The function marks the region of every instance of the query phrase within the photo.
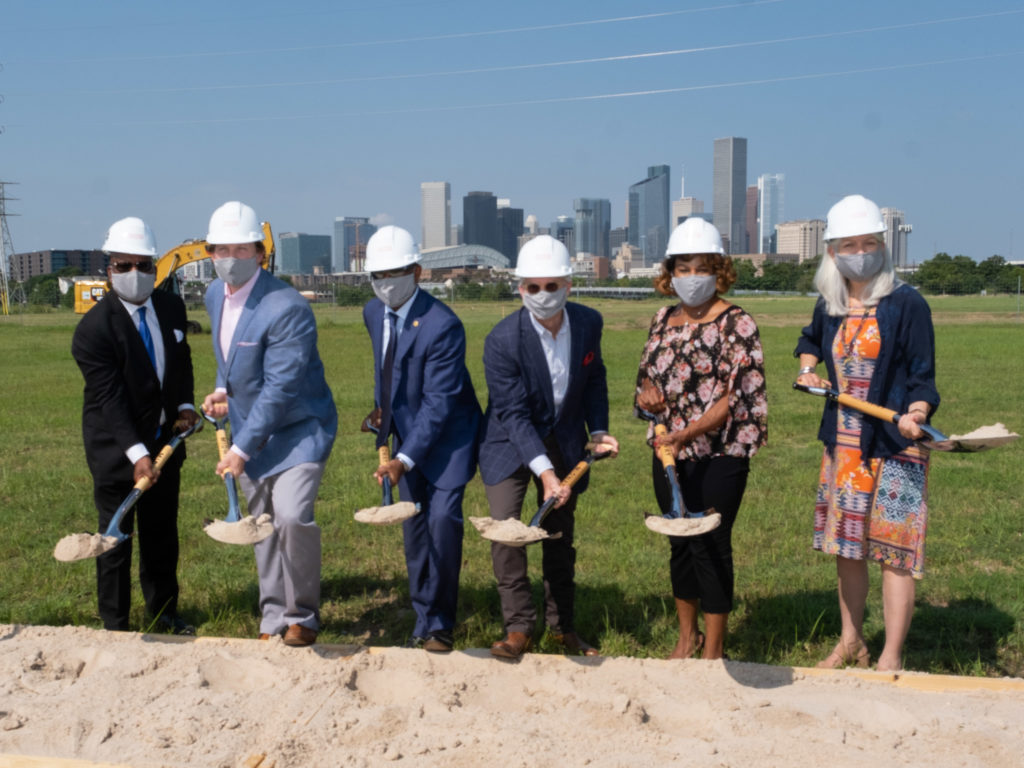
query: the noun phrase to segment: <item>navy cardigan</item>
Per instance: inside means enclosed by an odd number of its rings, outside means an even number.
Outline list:
[[[934,335],[928,304],[913,287],[901,283],[877,305],[876,314],[881,340],[881,347],[869,385],[867,400],[904,414],[910,404],[917,401],[927,402],[933,414],[941,402],[935,386]],[[837,381],[831,347],[843,318],[827,315],[824,299],[818,298],[811,324],[804,328],[793,355],[812,354],[825,363],[828,379],[834,386]],[[912,443],[901,435],[895,425],[870,417],[865,417],[860,439],[860,449],[864,458],[885,458],[898,453]],[[826,401],[818,436],[830,450],[836,445],[837,403]]]

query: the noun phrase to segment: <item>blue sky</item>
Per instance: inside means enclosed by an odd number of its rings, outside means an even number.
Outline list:
[[[161,249],[204,234],[210,212],[227,199],[246,200],[278,231],[330,234],[335,216],[370,216],[420,232],[419,183],[432,179],[452,182],[453,221],[461,221],[461,197],[471,190],[489,190],[545,223],[572,210],[573,197],[610,198],[614,227],[623,224],[626,190],[653,165],[671,165],[673,198],[685,167],[686,193],[712,203],[712,140],[730,135],[748,138],[748,185],[762,173],[785,173],[785,219],[822,217],[840,196],[856,192],[905,211],[911,225],[910,258],[918,262],[941,250],[984,259],[993,254],[1024,259],[1024,85],[1024,2],[761,0],[602,0],[550,2],[347,0],[293,4],[263,2],[85,3],[68,0],[1,0],[0,180],[13,181],[10,227],[16,251],[100,246],[108,224],[126,215],[140,215],[153,226]]]

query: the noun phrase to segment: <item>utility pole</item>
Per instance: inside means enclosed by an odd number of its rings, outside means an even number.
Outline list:
[[[10,315],[10,305],[12,301],[12,294],[10,286],[10,257],[13,256],[14,250],[6,217],[17,214],[9,214],[6,209],[6,202],[18,199],[9,197],[6,193],[6,186],[15,183],[0,181],[0,314]],[[18,287],[17,294],[22,293]]]

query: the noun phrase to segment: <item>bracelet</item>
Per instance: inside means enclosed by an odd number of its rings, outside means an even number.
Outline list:
[[[816,369],[816,366],[805,366],[800,369],[798,373],[798,377],[802,375],[810,373],[814,373]]]

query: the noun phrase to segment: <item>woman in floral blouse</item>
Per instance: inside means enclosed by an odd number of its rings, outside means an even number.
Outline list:
[[[668,434],[653,441],[653,423],[647,433],[653,445],[669,444],[677,458],[677,469],[686,507],[695,511],[712,507],[723,516],[719,529],[696,537],[671,537],[670,573],[681,635],[669,658],[687,658],[702,650],[703,659],[723,658],[728,615],[733,606],[734,577],[731,532],[744,492],[750,459],[767,440],[767,405],[762,350],[756,324],[746,312],[722,298],[737,276],[716,228],[702,219],[691,217],[673,231],[656,288],[662,294],[679,296],[680,303],[662,308],[654,315],[638,372],[636,406],[667,424]],[[671,493],[660,461],[653,457],[654,491],[664,513],[671,509]],[[703,612],[706,635],[698,630],[698,612]]]

